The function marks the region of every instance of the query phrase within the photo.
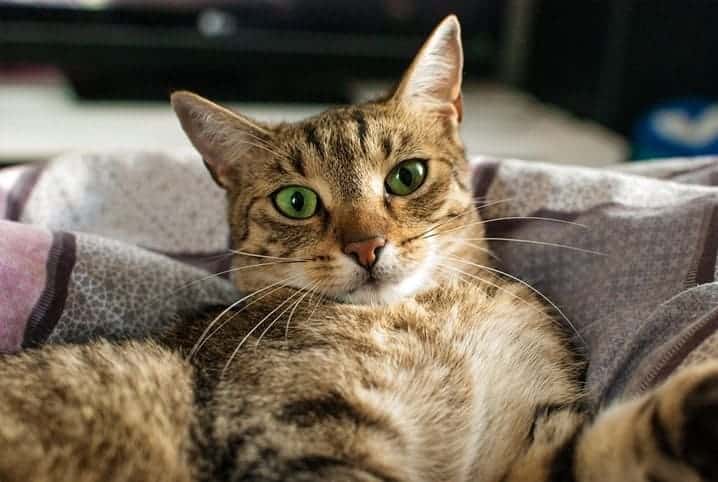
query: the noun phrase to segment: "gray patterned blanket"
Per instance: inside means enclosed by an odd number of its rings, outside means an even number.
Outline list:
[[[638,393],[655,384],[678,367],[718,349],[718,284],[716,280],[716,254],[718,250],[718,158],[679,160],[600,170],[484,158],[475,160],[475,194],[491,203],[481,213],[488,220],[488,237],[502,268],[537,288],[557,305],[576,333],[576,344],[589,358],[587,385],[595,402],[603,402],[627,393]],[[103,154],[68,154],[45,164],[0,169],[0,352],[12,352],[45,343],[84,342],[101,336],[116,339],[145,337],[176,321],[184,313],[204,304],[228,304],[239,296],[223,276],[210,276],[229,268],[228,233],[224,218],[224,198],[194,153],[116,152]],[[570,223],[549,222],[531,218],[556,218]]]

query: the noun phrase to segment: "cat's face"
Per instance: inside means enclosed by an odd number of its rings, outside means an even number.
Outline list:
[[[276,127],[264,142],[273,153],[257,149],[254,159],[242,171],[231,197],[230,217],[235,247],[240,251],[282,258],[305,259],[310,261],[277,264],[240,271],[236,279],[240,288],[253,290],[283,279],[298,287],[317,285],[322,292],[337,298],[357,303],[388,302],[430,286],[442,257],[455,249],[457,236],[420,236],[439,223],[448,222],[444,229],[451,227],[452,216],[463,222],[470,220],[471,196],[466,183],[467,163],[454,128],[449,122],[419,117],[395,103],[366,105],[330,111],[301,123]],[[282,261],[239,255],[236,259],[236,266]]]
[[[466,229],[454,229],[476,220],[468,180],[468,167],[458,132],[461,109],[459,90],[461,59],[458,24],[452,17],[441,24],[424,47],[394,95],[387,100],[331,110],[299,123],[265,126],[235,114],[189,93],[176,93],[172,101],[186,131],[204,158],[216,179],[229,193],[229,216],[235,250],[244,253],[235,257],[235,281],[240,290],[251,291],[281,284],[314,290],[337,299],[355,303],[388,303],[427,288],[446,275],[452,256],[465,249],[464,238],[475,238],[481,231],[479,224]],[[437,67],[436,55],[441,55],[442,64]]]

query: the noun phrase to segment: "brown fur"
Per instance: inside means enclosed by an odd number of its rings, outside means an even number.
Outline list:
[[[324,282],[323,293],[332,295],[342,291],[343,286],[335,286],[345,258],[341,248],[347,242],[364,239],[380,233],[394,243],[404,257],[404,271],[411,271],[419,261],[425,259],[430,242],[435,240],[441,248],[457,249],[444,239],[412,240],[413,237],[454,216],[458,218],[453,227],[476,218],[469,209],[472,199],[466,185],[460,186],[453,178],[466,179],[468,168],[461,143],[445,134],[454,131],[447,121],[414,115],[397,103],[371,103],[364,105],[333,110],[299,123],[277,126],[268,141],[276,155],[255,147],[248,154],[253,162],[239,164],[236,168],[238,190],[230,195],[230,223],[233,228],[235,246],[238,250],[294,258],[310,258],[315,261],[301,266],[306,278],[293,284],[298,287],[313,281]],[[424,187],[413,196],[378,196],[373,192],[372,179],[382,182],[390,168],[406,158],[428,159],[428,174]],[[316,190],[326,208],[325,212],[306,221],[291,220],[277,212],[267,195],[282,186],[292,184],[309,185]],[[296,264],[266,266],[246,277],[244,270],[237,278],[238,286],[245,291],[257,289],[296,272]],[[235,267],[266,263],[266,259],[237,256]],[[361,143],[357,137],[356,112],[362,115],[366,140]],[[301,175],[291,160],[284,160],[284,156],[302,163]],[[277,165],[281,166],[283,176],[277,176]]]
[[[486,269],[486,244],[466,244],[484,233],[468,187],[468,168],[459,137],[461,53],[457,20],[449,18],[435,31],[390,99],[332,110],[298,124],[263,126],[186,92],[174,95],[172,100],[185,129],[220,184],[228,190],[229,219],[237,251],[235,283],[254,297],[184,322],[156,341],[118,344],[99,342],[83,346],[50,346],[0,358],[0,481],[339,481],[634,482],[718,480],[718,464],[712,453],[718,442],[718,365],[709,363],[683,370],[642,398],[619,403],[589,421],[581,406],[580,363],[571,351],[567,335],[527,287],[505,281]],[[280,214],[272,203],[271,194],[284,185],[307,185],[318,193],[324,208],[307,220],[294,220]],[[385,194],[382,180],[401,160],[426,159],[428,176],[420,188],[406,197]],[[342,250],[346,244],[377,236],[387,241],[371,276]]]
[[[4,355],[0,364],[0,481],[77,481],[162,480],[182,482],[194,480],[188,457],[190,450],[189,428],[193,420],[192,368],[177,354],[149,343],[129,343],[120,347],[103,342],[85,346],[51,347],[14,356]]]

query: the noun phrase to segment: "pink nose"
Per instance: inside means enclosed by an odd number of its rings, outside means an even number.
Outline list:
[[[344,253],[348,255],[353,255],[358,263],[369,270],[377,261],[381,248],[386,244],[386,240],[381,237],[375,237],[360,241],[348,243],[344,247]]]

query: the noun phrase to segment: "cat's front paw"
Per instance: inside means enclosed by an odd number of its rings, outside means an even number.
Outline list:
[[[718,364],[714,364],[711,368],[707,368],[701,373],[696,374],[696,378],[685,395],[682,405],[683,418],[680,437],[683,458],[690,465],[707,481],[718,481]]]
[[[690,368],[678,374],[659,390],[658,411],[652,421],[652,427],[656,443],[667,457],[679,460],[697,472],[704,481],[718,482],[718,362],[713,362]]]

